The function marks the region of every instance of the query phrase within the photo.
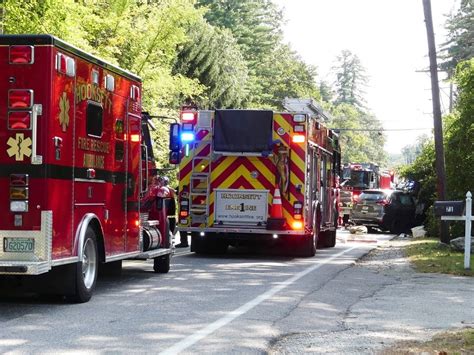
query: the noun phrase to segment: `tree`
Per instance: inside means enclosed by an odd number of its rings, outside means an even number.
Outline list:
[[[474,57],[474,4],[472,0],[461,0],[460,6],[458,10],[455,14],[452,14],[445,24],[448,31],[448,41],[443,45],[444,57],[445,61],[441,65],[442,68],[447,71],[450,77],[454,72],[457,64],[462,61],[470,59]]]
[[[454,79],[458,87],[459,94],[455,112],[445,118],[446,172],[447,170],[448,193],[451,199],[464,199],[467,191],[474,192],[474,94],[474,58],[468,61],[462,62],[457,66]]]
[[[180,49],[174,68],[174,72],[192,78],[198,79],[206,88],[202,96],[194,99],[198,106],[204,108],[217,108],[240,107],[248,94],[246,89],[248,74],[248,70],[239,47],[229,30],[213,27],[203,20],[190,28],[188,32],[188,40]]]
[[[335,88],[336,94],[335,104],[345,103],[353,105],[361,109],[365,107],[364,88],[367,84],[368,79],[365,73],[365,69],[362,65],[358,56],[347,50],[343,50],[336,60],[336,64],[333,68],[336,76]]]
[[[421,153],[423,150],[424,146],[430,142],[431,140],[429,136],[425,134],[422,135],[416,138],[416,143],[407,145],[402,148],[402,154],[404,159],[404,163],[407,164],[412,164],[415,160]]]
[[[474,59],[471,60],[458,64],[454,78],[459,90],[459,96],[454,112],[448,116],[444,117],[444,128],[446,133],[444,139],[446,150],[446,173],[448,184],[447,199],[452,200],[464,199],[467,191],[474,191],[474,139],[474,97],[472,93],[474,89]],[[415,159],[414,163],[404,168],[401,173],[404,177],[422,182],[419,200],[428,206],[432,205],[436,197],[436,185],[434,164],[435,160],[434,143],[424,144],[421,154]],[[436,222],[432,214],[427,213],[427,221],[428,231],[432,236],[436,235],[437,230],[435,226]],[[455,223],[451,225],[451,235],[457,235],[461,227]]]
[[[316,72],[314,67],[309,66],[302,61],[287,45],[283,44],[281,25],[282,13],[271,0],[197,0],[198,7],[207,9],[205,16],[208,22],[214,26],[230,30],[241,49],[249,70],[249,75],[247,83],[247,97],[243,105],[253,107],[280,108],[282,99],[286,97],[305,95],[318,96],[318,88],[314,80]]]

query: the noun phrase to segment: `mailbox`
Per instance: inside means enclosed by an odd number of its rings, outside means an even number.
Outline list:
[[[464,201],[436,201],[434,204],[434,210],[435,216],[441,217],[442,216],[463,216],[464,211],[465,203]]]

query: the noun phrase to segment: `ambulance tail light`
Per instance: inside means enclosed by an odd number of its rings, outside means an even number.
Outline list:
[[[8,91],[8,107],[11,109],[30,109],[33,105],[33,91],[28,89],[22,90],[13,89]]]
[[[27,130],[31,129],[31,112],[29,111],[14,111],[8,113],[8,128],[12,130]]]
[[[21,45],[18,45],[14,46],[10,46],[9,55],[9,63],[12,64],[33,64],[34,62],[34,47],[30,46]]]
[[[305,135],[301,134],[295,134],[292,139],[293,143],[304,143],[305,141]]]
[[[295,202],[293,205],[293,216],[295,220],[301,220],[302,218],[302,212],[303,204],[300,202]]]
[[[10,187],[10,199],[13,200],[27,200],[28,198],[28,188],[26,187]]]
[[[29,191],[28,186],[29,180],[27,174],[10,174],[10,191],[9,195],[10,199],[10,212],[28,212],[28,205]]]

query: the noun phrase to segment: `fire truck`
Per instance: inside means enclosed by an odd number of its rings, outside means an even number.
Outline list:
[[[266,241],[281,242],[287,244],[293,255],[309,257],[315,255],[317,247],[333,247],[336,242],[337,211],[336,196],[336,177],[340,169],[340,155],[338,134],[324,127],[319,116],[303,112],[276,112],[265,110],[198,110],[190,107],[182,109],[180,123],[172,125],[170,137],[171,147],[170,162],[179,163],[178,230],[191,233],[191,251],[198,253],[224,253],[229,246]]]
[[[352,163],[344,165],[342,172],[341,194],[340,201],[340,210],[344,225],[348,223],[353,202],[356,200],[363,190],[368,189],[391,189],[394,177],[393,172],[389,171],[381,170],[377,164],[371,163]]]
[[[95,288],[99,264],[120,267],[123,259],[154,259],[154,271],[160,273],[169,272],[172,250],[163,193],[160,188],[152,184],[152,175],[155,167],[150,135],[150,115],[141,112],[141,79],[135,75],[99,59],[49,35],[0,35],[0,93],[3,98],[0,102],[0,274],[1,280],[26,275],[36,275],[37,279],[50,281],[52,287],[75,302],[85,302],[89,300]]]

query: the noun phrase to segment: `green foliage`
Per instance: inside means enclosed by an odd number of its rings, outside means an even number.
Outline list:
[[[469,61],[463,62],[458,65],[455,75],[455,81],[458,87],[459,94],[456,104],[456,112],[445,119],[445,150],[448,193],[451,199],[463,199],[467,191],[474,192],[474,89],[474,58]]]
[[[336,64],[333,68],[336,76],[335,88],[336,96],[335,104],[345,103],[350,104],[362,109],[365,107],[364,88],[367,84],[367,77],[365,73],[365,69],[362,65],[358,56],[347,50],[343,50],[336,60]]]
[[[356,55],[345,49],[336,59],[336,63],[333,68],[336,78],[334,93],[328,89],[327,84],[321,82],[321,92],[327,98],[332,98],[335,93],[335,98],[333,102],[334,106],[331,110],[332,117],[334,117],[330,123],[331,127],[337,128],[341,128],[341,144],[343,153],[342,155],[344,163],[356,162],[373,162],[378,164],[384,166],[386,162],[386,154],[383,148],[385,141],[382,124],[376,117],[365,109],[365,103],[363,87],[367,85],[367,78],[365,74],[365,69]]]
[[[431,237],[412,241],[405,250],[410,260],[418,272],[429,273],[440,273],[467,276],[474,276],[474,271],[466,270],[464,268],[464,253],[462,252],[452,250],[449,246],[441,245],[438,240]],[[474,254],[471,257],[471,263],[474,262]]]
[[[451,15],[446,24],[446,27],[448,31],[448,40],[444,45],[444,57],[445,61],[440,66],[447,71],[451,76],[454,72],[458,63],[470,59],[474,57],[474,2],[471,0],[461,0],[460,7],[456,14]]]
[[[404,160],[403,162],[406,164],[412,164],[416,158],[416,157],[420,155],[422,151],[424,146],[429,142],[430,138],[428,135],[424,134],[416,138],[416,143],[407,145],[402,148],[402,153]]]
[[[246,85],[247,96],[242,105],[250,107],[262,107],[280,109],[282,100],[286,97],[319,97],[319,91],[315,81],[316,70],[302,61],[288,46],[283,44],[281,25],[282,13],[271,0],[197,0],[198,6],[207,9],[205,17],[211,25],[230,30],[241,49],[245,61],[249,70],[249,76]]]
[[[385,137],[378,131],[363,132],[363,130],[369,127],[376,130],[382,128],[380,123],[374,116],[360,110],[352,104],[346,103],[342,103],[336,106],[333,106],[330,110],[332,118],[328,125],[333,128],[341,129],[340,136],[343,163],[358,162],[373,162],[384,165],[386,157],[383,148]]]
[[[447,200],[463,200],[467,191],[474,192],[474,98],[472,94],[474,90],[474,58],[469,61],[460,63],[457,68],[454,80],[458,86],[459,94],[454,113],[444,118],[444,129],[445,135],[444,139],[447,183]],[[402,176],[421,182],[422,186],[420,193],[419,200],[429,206],[436,200],[436,183],[434,143],[425,144],[421,153],[412,164],[401,171]],[[427,217],[428,234],[437,235],[437,221],[429,209]],[[458,224],[452,224],[451,231],[453,236],[462,234],[462,227]]]
[[[177,60],[174,67],[174,71],[188,77],[198,79],[206,88],[203,96],[195,98],[186,98],[182,100],[191,99],[202,108],[217,108],[240,107],[247,94],[246,88],[248,75],[247,65],[243,57],[240,49],[230,31],[213,27],[203,20],[190,28],[188,34],[188,40],[179,51]]]

